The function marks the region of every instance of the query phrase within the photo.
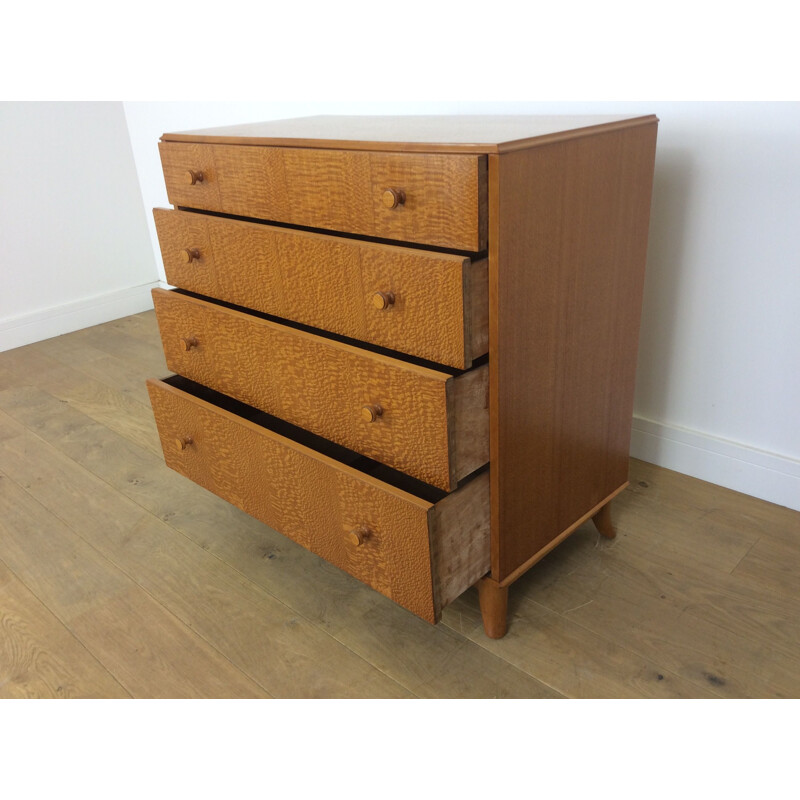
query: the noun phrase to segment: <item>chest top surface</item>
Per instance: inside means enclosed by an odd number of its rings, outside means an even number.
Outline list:
[[[296,119],[276,120],[163,134],[161,141],[306,147],[336,149],[441,152],[497,153],[544,144],[589,133],[653,123],[656,116],[596,115],[537,115],[484,116],[452,115],[448,116],[314,116]]]

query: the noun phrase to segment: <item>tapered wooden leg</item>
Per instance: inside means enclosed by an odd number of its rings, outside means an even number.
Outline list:
[[[507,633],[507,621],[508,587],[501,587],[499,583],[487,577],[481,579],[477,584],[479,596],[479,601],[485,633],[489,638],[496,639],[502,638]]]
[[[615,538],[616,532],[611,518],[610,503],[606,503],[592,518],[594,523],[599,533],[603,536],[609,539]]]

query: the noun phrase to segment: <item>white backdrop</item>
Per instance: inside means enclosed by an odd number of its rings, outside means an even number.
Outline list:
[[[0,351],[147,309],[150,287],[158,281],[156,265],[149,242],[145,211],[142,205],[122,104],[117,102],[0,102]]]

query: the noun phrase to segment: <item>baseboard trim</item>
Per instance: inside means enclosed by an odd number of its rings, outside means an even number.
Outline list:
[[[634,417],[630,453],[633,457],[789,508],[800,511],[800,461],[699,432]]]
[[[0,321],[0,352],[19,347],[151,309],[153,305],[150,292],[152,288],[165,285],[158,281],[104,294],[6,319]]]

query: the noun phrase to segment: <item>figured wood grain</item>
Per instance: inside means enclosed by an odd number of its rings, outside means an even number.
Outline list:
[[[159,146],[169,201],[174,205],[286,223],[476,252],[486,248],[487,219],[479,213],[485,206],[486,189],[485,168],[481,156],[463,155],[380,153],[297,148],[198,144],[161,142]],[[389,209],[382,202],[383,192],[391,187],[405,191],[405,203]],[[202,169],[205,180],[192,186],[183,181],[187,169]]]
[[[218,495],[430,622],[437,621],[430,558],[427,502],[390,487],[303,446],[158,381],[150,380],[148,386],[167,465]],[[347,536],[356,527],[365,527],[370,534],[362,546],[354,547]],[[175,435],[190,435],[194,444],[180,452],[171,445]]]
[[[492,577],[502,581],[626,482],[639,325],[657,125],[651,123],[490,157],[490,330],[492,494],[493,502]]]
[[[488,276],[484,260],[482,268],[461,256],[379,244],[182,211],[155,208],[154,215],[167,279],[173,286],[461,369],[488,351],[488,302]],[[395,301],[385,310],[376,309],[371,299],[376,292],[392,293]],[[187,264],[182,256],[186,249],[197,249],[200,257]],[[465,342],[465,330],[469,323],[474,333]],[[469,272],[469,283],[464,280],[464,271]]]
[[[476,380],[469,371],[454,379],[445,373],[404,362],[177,293],[156,289],[153,296],[167,364],[174,372],[290,422],[444,490],[453,490],[461,477],[474,469],[474,455],[481,429],[474,419],[489,416],[480,393],[467,393],[457,409],[471,425],[467,430],[448,414],[459,382]],[[361,418],[363,406],[381,406],[382,413],[372,424]],[[181,346],[182,337],[197,337],[198,345],[187,352]],[[484,423],[483,449],[487,453],[488,429]],[[459,447],[459,438],[470,439],[469,446]],[[486,372],[485,364],[476,371]],[[458,460],[463,449],[463,464]]]

